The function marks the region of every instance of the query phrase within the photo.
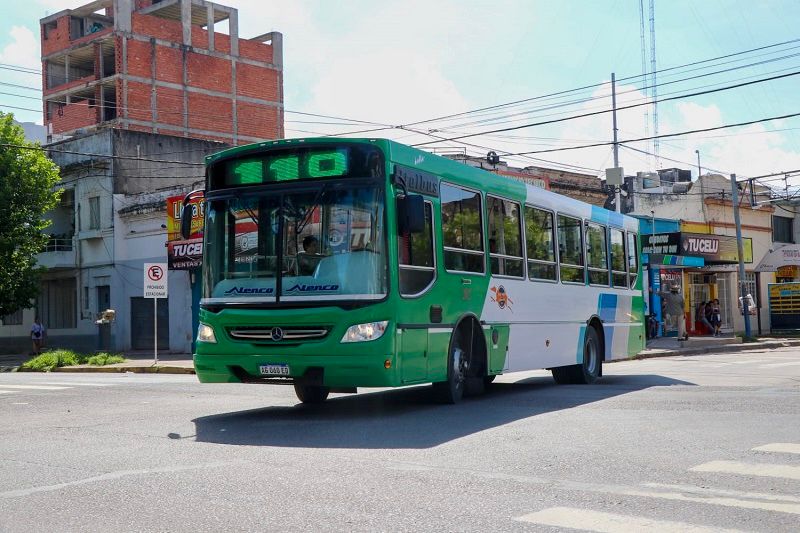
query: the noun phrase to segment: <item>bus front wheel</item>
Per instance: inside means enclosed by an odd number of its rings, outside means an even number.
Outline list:
[[[600,375],[602,362],[600,339],[594,327],[588,327],[584,339],[582,364],[553,368],[552,372],[554,380],[559,384],[590,384],[595,382]]]
[[[294,386],[295,392],[298,398],[302,403],[309,404],[315,404],[324,402],[327,398],[330,392],[329,387],[313,385],[306,385],[295,383]]]
[[[468,347],[470,343],[465,338],[465,328],[462,327],[457,330],[452,339],[450,349],[448,355],[447,376],[447,380],[442,382],[437,382],[433,384],[434,392],[437,400],[443,403],[452,404],[458,403],[462,399],[468,376],[471,359],[471,353]]]

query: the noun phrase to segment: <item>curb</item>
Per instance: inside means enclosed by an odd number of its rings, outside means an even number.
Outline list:
[[[53,369],[52,372],[77,373],[149,373],[172,374],[195,374],[194,368],[190,367],[166,366],[136,366],[118,367],[106,366],[104,367],[61,367]]]
[[[800,346],[800,339],[796,340],[770,341],[761,342],[733,344],[685,349],[656,351],[651,353],[642,352],[631,358],[635,360],[662,357],[697,355],[713,353],[732,353],[752,350],[776,348]]]

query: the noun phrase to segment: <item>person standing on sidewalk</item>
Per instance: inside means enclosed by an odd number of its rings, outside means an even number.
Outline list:
[[[716,337],[720,335],[721,321],[721,317],[720,304],[718,299],[714,299],[711,306],[712,310],[711,315],[711,323],[713,327],[713,335]]]
[[[44,326],[42,325],[38,316],[36,316],[33,324],[31,328],[31,336],[33,352],[32,354],[35,356],[40,354],[43,344],[45,332]]]
[[[667,316],[667,320],[670,324],[675,320],[677,320],[678,339],[688,339],[685,321],[685,313],[684,309],[685,303],[683,296],[679,292],[679,287],[676,285],[672,285],[669,292],[660,291],[656,293],[665,300],[665,311]]]

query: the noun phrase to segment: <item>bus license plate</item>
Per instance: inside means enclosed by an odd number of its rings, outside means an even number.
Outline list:
[[[290,370],[288,364],[274,364],[272,365],[260,365],[260,371],[261,375],[266,375],[289,376],[290,374]]]

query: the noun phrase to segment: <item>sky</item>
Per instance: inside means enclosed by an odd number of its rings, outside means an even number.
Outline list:
[[[527,127],[522,126],[611,109],[611,72],[616,73],[617,106],[648,104],[617,112],[619,141],[654,135],[655,128],[649,78],[644,78],[638,0],[339,0],[230,0],[221,3],[239,8],[240,36],[244,38],[278,30],[284,35],[284,85],[287,138],[386,128],[363,134],[415,144],[479,133],[467,138],[423,144],[420,148],[482,156],[492,149],[513,166],[552,166],[599,175],[614,164],[611,146],[555,151],[545,151],[613,141],[611,113]],[[800,113],[798,98],[800,62],[800,3],[795,0],[655,0],[655,33],[658,104],[658,133],[662,135]],[[660,140],[656,159],[653,141],[623,142],[618,157],[627,174],[672,166],[697,171],[698,151],[702,169],[748,177],[800,169],[800,116]],[[14,112],[18,120],[42,122],[41,113],[8,107],[39,109],[40,76],[8,69],[8,65],[40,69],[39,18],[87,2],[67,0],[2,1],[4,13],[0,25],[0,111]],[[731,89],[667,101],[663,99],[782,75],[787,77]],[[645,70],[651,70],[649,21],[645,19]],[[466,112],[523,100],[528,101],[474,113]],[[337,121],[298,113],[338,116]],[[800,184],[800,173],[791,183]]]

